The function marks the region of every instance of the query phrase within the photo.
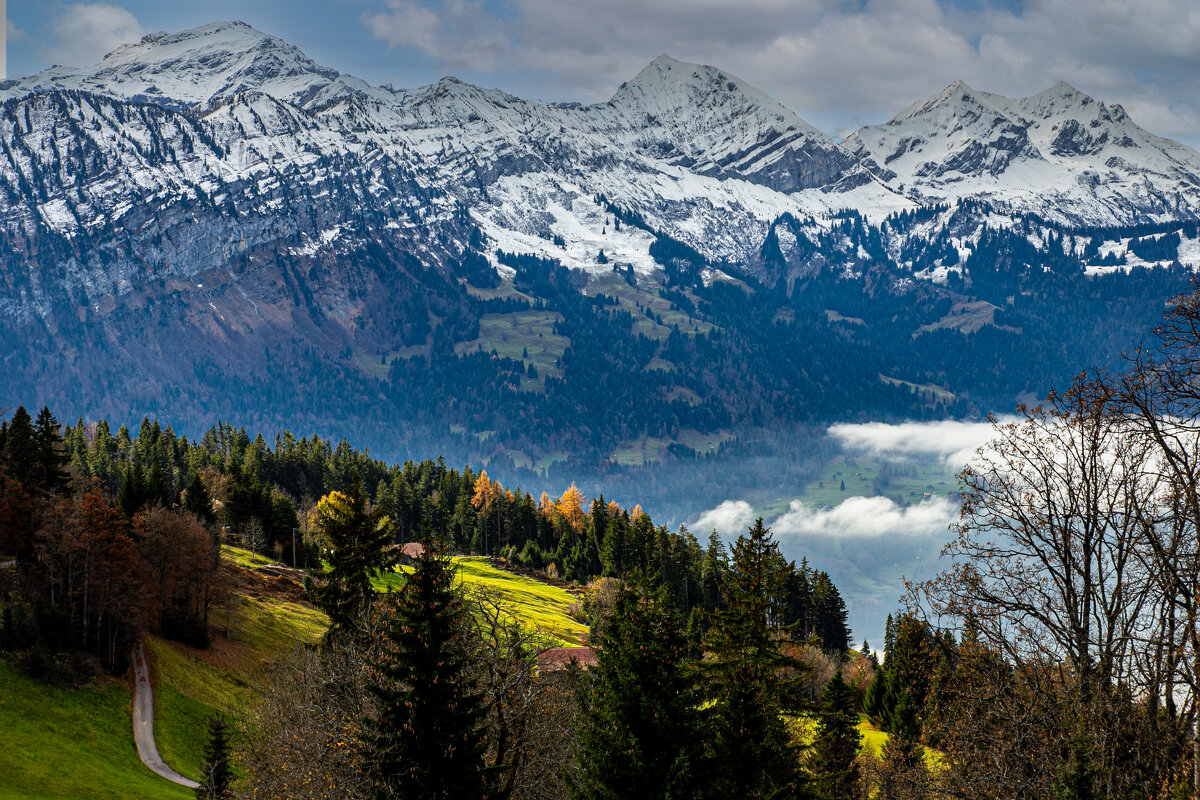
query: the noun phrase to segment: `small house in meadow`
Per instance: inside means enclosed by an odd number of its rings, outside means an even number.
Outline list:
[[[410,542],[399,547],[398,564],[407,566],[412,564],[415,560],[423,555],[424,551],[424,546],[418,542]]]
[[[598,664],[597,654],[593,648],[584,646],[582,647],[564,647],[548,649],[538,655],[538,668],[539,674],[543,675],[568,669],[573,662],[581,669],[586,670]]]

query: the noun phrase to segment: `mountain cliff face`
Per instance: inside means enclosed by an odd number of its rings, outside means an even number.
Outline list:
[[[220,23],[122,46],[91,68],[58,68],[0,84],[0,337],[9,344],[0,397],[119,417],[168,409],[205,420],[222,415],[267,428],[280,420],[352,432],[368,426],[400,441],[411,425],[499,432],[480,441],[514,463],[545,448],[528,434],[545,414],[559,422],[557,451],[591,447],[604,463],[633,447],[715,447],[740,427],[877,411],[938,414],[990,408],[1034,392],[1071,367],[1064,357],[1027,372],[962,378],[939,358],[964,358],[959,374],[1006,352],[1062,297],[1091,292],[1098,309],[1116,301],[1107,284],[1024,285],[1044,273],[1082,282],[1084,274],[1146,264],[1200,263],[1200,154],[1141,130],[1124,113],[1061,85],[1031,98],[1007,99],[956,85],[837,144],[756,88],[718,69],[659,57],[602,104],[540,104],[450,78],[411,91],[375,86],[312,62],[294,46],[239,23]],[[1109,226],[1173,222],[1192,228],[1117,231]],[[1179,280],[1173,273],[1137,285],[1148,295]],[[575,389],[583,382],[603,374],[609,394]],[[1125,341],[1114,334],[1094,338],[1109,356]],[[445,396],[445,413],[415,420]],[[968,350],[956,337],[985,329]],[[1036,334],[1066,353],[1054,330]],[[645,417],[607,429],[619,414]]]

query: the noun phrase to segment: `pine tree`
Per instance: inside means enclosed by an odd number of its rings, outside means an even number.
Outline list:
[[[367,630],[374,593],[370,580],[390,565],[390,555],[386,547],[391,541],[391,523],[380,508],[370,509],[361,477],[356,477],[346,492],[331,492],[321,499],[317,508],[316,528],[325,541],[324,559],[329,563],[329,571],[315,570],[307,582],[307,587],[316,604],[330,617],[331,627],[328,636],[335,638],[342,634],[359,635]]]
[[[4,457],[9,475],[20,483],[32,495],[40,488],[37,478],[38,448],[32,418],[22,405],[17,409],[8,425],[5,440]]]
[[[836,587],[824,571],[817,575],[813,585],[812,592],[817,632],[824,650],[844,655],[848,651],[850,642],[850,630],[847,623],[848,611],[842,598]]]
[[[118,495],[118,505],[126,518],[132,519],[147,501],[147,482],[144,470],[140,461],[135,461],[132,468],[125,471]]]
[[[728,570],[728,553],[718,533],[714,530],[710,535],[704,557],[701,564],[701,572],[700,576],[703,595],[704,608],[711,612],[717,610],[721,603],[721,598],[725,575]]]
[[[820,800],[848,800],[855,795],[858,777],[855,761],[861,737],[857,728],[856,698],[854,689],[844,682],[840,669],[824,689],[817,718],[817,730],[811,767],[816,780]]]
[[[209,722],[209,740],[205,748],[204,759],[201,769],[201,781],[195,792],[198,800],[223,800],[232,797],[232,783],[234,776],[229,761],[229,724],[222,716],[216,715]]]
[[[499,797],[494,787],[499,767],[485,765],[484,701],[469,673],[466,639],[471,629],[455,580],[452,561],[440,552],[440,545],[427,538],[423,550],[402,590],[388,596],[388,608],[381,622],[382,645],[374,659],[372,691],[381,709],[367,736],[370,766],[378,798],[469,800]]]
[[[619,591],[613,607],[597,636],[599,663],[590,673],[590,713],[583,715],[575,755],[579,768],[579,782],[571,792],[576,800],[599,800],[603,798],[692,798],[703,792],[703,741],[694,682],[686,664],[687,644],[680,632],[680,619],[664,588],[653,595],[624,585]]]
[[[185,492],[184,499],[184,508],[195,516],[203,523],[208,526],[214,525],[216,519],[211,496],[198,473],[192,479]]]
[[[716,796],[747,798],[790,798],[808,796],[800,771],[798,748],[792,742],[781,715],[784,697],[790,693],[780,675],[783,669],[798,671],[802,665],[783,656],[768,626],[771,599],[777,597],[785,575],[779,569],[780,557],[777,544],[759,518],[747,534],[739,537],[733,549],[731,566],[724,589],[725,610],[716,615],[709,642],[716,658],[710,669],[712,690],[715,697],[712,720],[715,750],[721,761],[713,786]]]

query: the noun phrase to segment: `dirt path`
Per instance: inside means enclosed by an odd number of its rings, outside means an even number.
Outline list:
[[[143,642],[139,642],[133,652],[133,661],[135,676],[135,688],[132,721],[135,741],[140,759],[151,770],[162,777],[177,784],[195,789],[199,784],[181,775],[169,767],[160,756],[155,743],[153,731],[153,697],[148,666],[145,656]]]

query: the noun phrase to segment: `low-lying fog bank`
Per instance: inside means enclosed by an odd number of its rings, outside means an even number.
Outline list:
[[[827,437],[843,457],[868,459],[912,475],[944,474],[946,478],[905,499],[886,491],[873,496],[849,495],[835,504],[806,499],[804,486],[793,487],[795,496],[782,511],[741,498],[730,498],[693,516],[686,523],[699,539],[714,529],[730,542],[762,515],[776,536],[786,557],[798,561],[806,556],[812,566],[827,571],[846,599],[855,643],[867,638],[874,646],[881,645],[887,615],[896,609],[906,580],[924,580],[938,571],[937,557],[949,537],[948,526],[958,517],[957,488],[952,477],[965,466],[974,452],[994,436],[989,422],[936,421],[930,422],[840,424],[829,427]]]

